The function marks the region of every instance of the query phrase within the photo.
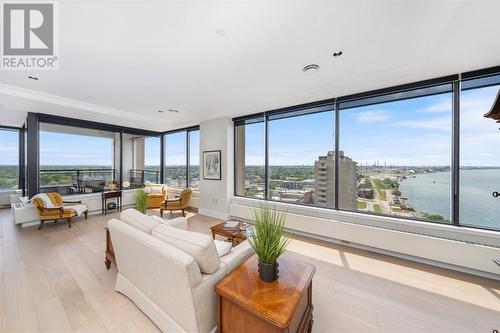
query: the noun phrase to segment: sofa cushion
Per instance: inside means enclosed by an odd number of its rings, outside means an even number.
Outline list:
[[[151,234],[153,228],[162,222],[155,219],[150,216],[143,214],[135,209],[127,209],[121,213],[120,220],[128,224],[133,227],[149,234]]]
[[[185,217],[179,217],[167,220],[165,220],[158,216],[154,215],[151,216],[151,217],[163,223],[165,223],[169,224],[169,225],[180,229],[187,230],[187,218]]]
[[[232,245],[232,243],[230,242],[218,240],[214,240],[214,241],[219,258],[227,254],[231,251]]]
[[[200,271],[205,274],[212,274],[216,272],[220,265],[220,263],[216,248],[213,240],[209,235],[178,229],[166,224],[157,224],[152,231],[152,236],[161,240],[182,250],[193,257],[197,262],[200,268]]]

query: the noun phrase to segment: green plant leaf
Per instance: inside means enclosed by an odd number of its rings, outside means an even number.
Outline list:
[[[285,211],[278,211],[275,206],[272,208],[265,204],[261,204],[261,206],[256,208],[252,211],[253,229],[253,233],[248,239],[250,244],[258,255],[259,261],[263,263],[272,264],[276,262],[279,256],[283,254],[290,240],[283,236],[285,223],[287,215]]]
[[[148,197],[148,193],[146,192],[144,188],[141,188],[136,191],[135,195],[136,209],[140,212],[146,215]]]

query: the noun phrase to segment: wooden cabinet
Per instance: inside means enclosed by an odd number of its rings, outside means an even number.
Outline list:
[[[283,256],[278,260],[279,266],[279,280],[269,283],[260,280],[257,269],[258,258],[254,255],[218,283],[215,288],[218,298],[217,310],[218,332],[223,333],[267,332],[282,333],[310,332],[313,324],[312,281],[315,269],[312,265]]]

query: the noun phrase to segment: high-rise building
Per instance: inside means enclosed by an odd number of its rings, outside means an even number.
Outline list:
[[[314,202],[315,206],[333,208],[335,207],[335,152],[331,151],[325,156],[320,156],[314,166]],[[339,208],[345,209],[356,210],[357,206],[356,202],[357,196],[357,163],[351,159],[345,156],[343,151],[339,151]]]

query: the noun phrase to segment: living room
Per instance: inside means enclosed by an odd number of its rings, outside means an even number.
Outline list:
[[[0,73],[0,312],[2,319],[1,332],[110,332],[366,332],[495,332],[500,330],[500,129],[500,30],[498,1],[325,1],[130,1],[111,2],[83,1],[2,2],[2,59]]]

